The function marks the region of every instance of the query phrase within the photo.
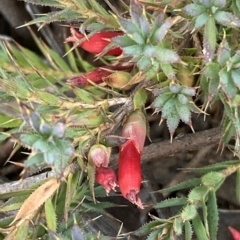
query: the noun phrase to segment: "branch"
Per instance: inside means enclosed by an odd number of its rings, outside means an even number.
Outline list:
[[[148,146],[144,147],[144,148],[141,160],[143,164],[144,163],[151,161],[157,158],[158,162],[162,158],[183,152],[191,151],[213,144],[217,144],[221,141],[222,131],[221,127],[211,129],[195,133],[183,135],[183,136],[174,138],[172,143],[168,140],[156,143],[151,144]],[[116,167],[118,160],[118,155],[113,155],[111,159],[111,162],[114,167]]]
[[[144,163],[151,161],[157,158],[158,161],[165,157],[179,153],[184,152],[195,150],[209,145],[219,143],[222,135],[222,131],[220,127],[212,129],[190,134],[185,135],[181,137],[175,138],[172,143],[168,140],[156,143],[150,145],[145,147],[143,153],[141,161]],[[30,188],[30,186],[34,184],[54,176],[54,171],[49,171],[51,172],[44,173],[21,180],[8,183],[2,184],[0,188],[0,194],[3,194],[21,190]],[[116,170],[118,159],[118,154],[114,154],[111,158],[111,163]],[[69,166],[71,170],[72,169],[77,169],[75,162]]]

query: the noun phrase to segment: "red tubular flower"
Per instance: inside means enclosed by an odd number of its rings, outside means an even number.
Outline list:
[[[233,239],[234,240],[240,240],[240,232],[235,229],[231,227],[228,227],[228,228],[232,235]]]
[[[117,186],[117,182],[116,175],[113,169],[106,167],[98,167],[100,168],[96,168],[96,172],[95,177],[97,182],[105,188],[106,192],[107,196],[112,188],[113,191],[115,191],[115,187]]]
[[[143,209],[143,206],[140,198],[139,197],[139,193],[142,179],[141,175],[141,171],[140,158],[141,156],[137,148],[136,148],[133,140],[129,140],[124,148],[120,151],[119,160],[119,164],[118,177],[120,190],[123,196],[128,200],[134,204],[136,204],[138,207]]]
[[[100,32],[96,33],[83,41],[78,45],[86,51],[95,54],[100,54],[103,50],[110,42],[112,38],[123,35],[123,32],[119,31],[111,31],[107,32]],[[85,38],[85,36],[71,27],[70,31],[71,31],[72,36],[68,37],[65,41],[66,42],[76,42],[80,40]],[[106,55],[109,55],[118,56],[122,54],[122,49],[118,47],[113,49],[112,49],[107,52]]]
[[[107,167],[109,163],[110,151],[110,150],[105,147],[106,146],[100,144],[96,144],[91,147],[88,154],[88,160],[93,167]]]
[[[127,199],[134,204],[136,204],[139,208],[143,208],[141,200],[139,197],[139,193],[142,179],[141,174],[141,167],[140,160],[146,135],[146,124],[144,115],[139,111],[134,111],[129,117],[126,123],[123,128],[121,136],[123,137],[130,138],[127,142],[120,146],[119,163],[118,177],[120,190],[123,196]]]
[[[103,82],[103,78],[108,77],[112,72],[116,70],[131,71],[133,67],[133,65],[124,66],[118,65],[114,65],[116,66],[108,65],[110,66],[106,66],[97,68],[90,72],[83,74],[82,75],[73,77],[68,80],[69,84],[73,86],[82,86],[89,85],[91,84],[87,81],[90,80],[95,83],[98,84]]]

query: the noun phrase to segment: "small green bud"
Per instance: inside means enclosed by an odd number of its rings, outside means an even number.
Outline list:
[[[119,71],[115,72],[106,77],[103,78],[104,82],[109,86],[114,88],[127,90],[130,89],[131,86],[126,86],[129,82],[132,77],[132,75],[130,73],[122,71]]]

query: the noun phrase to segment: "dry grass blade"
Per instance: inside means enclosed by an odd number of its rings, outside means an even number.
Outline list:
[[[50,179],[38,188],[25,200],[15,218],[11,224],[12,225],[17,221],[21,219],[22,220],[24,220],[28,218],[28,217],[32,218],[33,217],[32,213],[36,211],[45,201],[53,195],[55,191],[59,188],[60,184],[60,182],[56,180],[58,179],[53,178],[51,179]]]

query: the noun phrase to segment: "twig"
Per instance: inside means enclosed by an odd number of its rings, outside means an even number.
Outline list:
[[[160,159],[169,156],[171,156],[178,153],[196,150],[209,145],[213,144],[217,144],[221,141],[222,131],[221,127],[217,127],[212,129],[190,134],[183,135],[183,136],[178,138],[178,137],[174,138],[172,143],[168,140],[156,143],[154,143],[144,148],[142,157],[141,159],[142,163],[145,163],[157,158],[158,162],[162,160]],[[116,167],[118,159],[118,155],[114,155],[111,159],[111,162],[114,167]]]
[[[222,131],[220,127],[211,129],[196,133],[188,134],[180,138],[175,138],[171,144],[169,140],[157,143],[154,143],[150,145],[145,147],[143,152],[142,159],[142,164],[153,160],[154,159],[159,158],[156,160],[160,161],[161,158],[176,154],[181,152],[185,152],[195,150],[208,145],[215,144],[219,143],[220,139],[221,139]],[[55,175],[56,174],[52,171],[40,174],[35,176],[29,177],[20,181],[16,181],[9,183],[2,184],[0,188],[0,194],[27,189],[32,185]],[[117,168],[118,154],[116,154],[111,157],[111,162],[114,167]],[[68,167],[77,168],[75,162]]]

